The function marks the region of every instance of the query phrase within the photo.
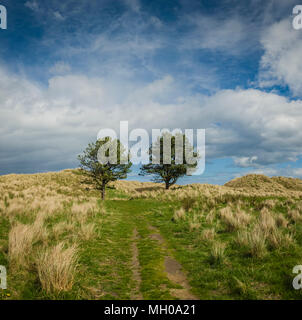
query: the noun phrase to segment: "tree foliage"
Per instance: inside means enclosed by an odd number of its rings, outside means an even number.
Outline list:
[[[147,175],[153,175],[153,182],[164,182],[166,189],[169,189],[171,185],[175,184],[179,178],[192,173],[197,167],[199,157],[186,137],[180,133],[173,135],[165,131],[149,149],[149,155],[150,163],[142,166],[141,169],[140,175],[144,176]],[[171,152],[166,153],[164,146],[168,143]],[[170,163],[166,163],[169,158]],[[187,149],[187,158],[185,154]],[[171,140],[171,144],[169,144],[170,138]]]
[[[125,179],[130,171],[131,164],[130,160],[127,164],[123,164],[125,160],[129,160],[129,154],[125,150],[125,149],[118,139],[113,140],[109,137],[98,140],[94,143],[90,143],[87,148],[83,152],[83,154],[78,156],[80,163],[80,168],[83,174],[87,177],[89,181],[95,185],[96,189],[100,190],[103,201],[105,197],[105,188],[108,183],[120,179]],[[100,150],[105,150],[104,153],[108,160],[108,163],[100,162]],[[116,151],[115,156],[114,157],[110,151]]]

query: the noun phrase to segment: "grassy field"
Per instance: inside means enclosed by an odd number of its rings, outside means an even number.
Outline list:
[[[225,186],[202,185],[176,186],[166,192],[161,184],[119,181],[106,188],[107,198],[103,203],[98,193],[89,186],[80,183],[81,177],[76,170],[66,170],[62,172],[30,175],[10,175],[0,177],[0,265],[7,266],[8,288],[0,293],[0,299],[301,299],[302,293],[292,288],[293,267],[302,263],[302,180],[251,175],[230,182]]]

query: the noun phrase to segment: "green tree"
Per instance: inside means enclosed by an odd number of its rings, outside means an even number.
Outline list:
[[[132,164],[129,160],[129,156],[125,149],[118,139],[113,140],[109,137],[98,140],[94,143],[90,143],[87,148],[83,152],[83,154],[78,156],[80,163],[80,168],[82,172],[88,179],[87,181],[93,184],[97,189],[101,191],[101,196],[104,201],[105,197],[105,188],[108,183],[120,179],[125,179],[130,171]],[[126,165],[125,160],[129,161]],[[104,159],[107,160],[105,163]]]
[[[152,175],[153,177],[152,181],[157,182],[165,182],[165,189],[169,189],[171,185],[175,184],[179,178],[192,173],[197,167],[199,157],[186,137],[180,133],[173,135],[165,131],[149,149],[149,157],[150,163],[142,166],[140,173],[141,176]],[[187,149],[187,158],[186,160],[185,153]],[[165,151],[170,150],[169,153]],[[167,144],[167,149],[165,149]]]

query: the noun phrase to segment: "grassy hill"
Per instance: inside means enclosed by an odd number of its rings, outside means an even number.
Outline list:
[[[90,186],[81,183],[82,179],[77,170],[65,170],[61,172],[29,175],[9,175],[0,177],[0,265],[7,266],[8,280],[8,289],[0,293],[1,299],[301,299],[301,293],[292,288],[293,267],[302,263],[302,180],[281,177],[271,178],[259,175],[250,175],[230,181],[224,186],[194,184],[186,186],[175,186],[166,192],[161,184],[123,181],[118,181],[107,188],[107,199],[102,203],[99,193]]]
[[[226,186],[238,189],[238,188],[243,190],[245,189],[249,191],[253,191],[258,190],[262,192],[277,192],[286,193],[286,191],[302,191],[302,179],[283,177],[274,177],[270,178],[266,176],[262,175],[254,174],[248,174],[246,176],[232,180],[225,184]]]

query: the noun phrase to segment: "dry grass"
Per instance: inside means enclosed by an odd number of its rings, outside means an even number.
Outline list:
[[[211,229],[205,229],[202,231],[201,238],[206,241],[210,240],[214,240],[216,232],[214,228],[209,228]]]
[[[210,258],[213,263],[222,263],[226,258],[225,245],[218,241],[225,241],[225,236],[236,242],[242,249],[255,258],[261,258],[270,250],[287,248],[295,242],[293,235],[286,228],[291,232],[302,219],[302,184],[297,180],[277,179],[265,178],[253,175],[236,180],[226,186],[217,186],[205,184],[195,184],[184,186],[174,186],[167,192],[162,184],[124,181],[118,181],[112,184],[116,189],[124,192],[123,198],[118,194],[116,199],[128,200],[132,198],[152,198],[171,201],[171,208],[175,208],[175,203],[181,203],[182,207],[174,211],[173,220],[184,222],[185,232],[197,230],[196,241],[205,240],[210,247]],[[96,196],[91,189],[88,194],[85,185],[79,183],[79,178],[67,170],[62,172],[32,175],[11,175],[0,178],[0,214],[10,222],[11,227],[7,244],[9,267],[14,270],[26,268],[32,272],[32,262],[36,262],[38,275],[43,289],[50,293],[70,290],[73,285],[76,268],[77,252],[75,241],[80,246],[82,241],[89,241],[97,235],[97,225],[91,221],[104,209],[99,207]],[[237,233],[224,235],[225,228],[229,232],[237,231]],[[287,214],[276,213],[282,208]],[[281,196],[284,200],[269,198]],[[64,244],[68,243],[70,247],[64,250]],[[207,229],[202,229],[205,222]],[[261,200],[256,198],[261,195]]]
[[[251,216],[247,214],[243,211],[237,208],[237,212],[233,212],[232,208],[228,206],[220,210],[220,216],[222,220],[226,225],[228,231],[233,232],[231,231],[237,230],[246,226],[251,220]]]
[[[280,228],[286,228],[288,226],[288,222],[286,218],[285,219],[284,215],[280,213],[280,214],[277,215],[275,219],[277,227]]]
[[[209,198],[219,198],[219,195],[226,195],[226,194],[235,196],[240,194],[247,196],[266,196],[270,197],[281,196],[285,196],[289,198],[301,198],[302,188],[300,187],[295,190],[295,185],[287,188],[272,178],[264,177],[258,175],[254,175],[250,180],[249,175],[238,179],[236,184],[233,184],[232,181],[224,186],[215,186],[204,184],[195,184],[188,186],[183,187],[178,190],[173,190],[173,193],[179,193],[179,197],[182,198],[181,193],[184,193],[185,189],[189,194],[194,190],[194,194],[204,195]],[[270,208],[274,206],[273,202],[277,202],[277,200],[269,201],[271,200],[266,200],[264,205]],[[301,180],[300,183],[301,186]]]
[[[71,209],[72,214],[79,215],[83,215],[94,214],[99,209],[97,203],[94,201],[89,201],[89,202],[73,204],[72,208]]]
[[[43,289],[48,293],[58,293],[58,292],[71,290],[74,283],[74,278],[77,260],[77,250],[75,244],[71,247],[64,249],[64,243],[60,243],[52,248],[48,248],[41,254],[37,257],[36,261],[37,269],[40,281]]]
[[[24,204],[24,200],[22,199],[15,199],[8,202],[8,206],[5,210],[4,212],[5,216],[11,219],[12,217],[13,219],[16,214],[20,214],[23,213],[25,209]]]
[[[216,215],[214,210],[212,210],[206,215],[206,219],[205,217],[206,222],[211,224],[215,218]]]
[[[100,209],[96,201],[97,200],[90,200],[89,202],[79,203],[73,204],[72,208],[71,209],[71,221],[76,222],[77,222],[82,225],[86,222],[88,218],[95,217],[96,213],[101,210]]]
[[[250,255],[254,257],[260,258],[264,256],[266,252],[266,235],[261,228],[257,225],[256,225],[253,230],[250,231],[246,230],[240,230],[237,235],[236,243],[241,246],[245,247]]]
[[[263,202],[264,206],[270,209],[273,209],[274,208],[276,204],[276,200],[272,199],[268,199]]]
[[[254,196],[265,196],[269,197],[284,196],[291,198],[301,198],[302,194],[302,183],[299,179],[283,178],[271,178],[260,175],[247,175],[247,176],[235,179],[227,183],[223,186],[204,184],[194,184],[183,186],[174,185],[168,191],[164,190],[164,185],[159,183],[131,181],[117,181],[111,184],[117,189],[124,192],[131,198],[153,198],[169,200],[177,199],[178,200],[185,200],[186,198],[195,199],[202,197],[206,198],[210,206],[214,207],[217,202],[224,196],[231,196],[236,197],[241,195],[249,197]],[[263,206],[264,206],[270,209],[274,208],[278,200],[272,199],[268,199],[263,202]]]
[[[12,267],[16,267],[16,268],[25,266],[28,262],[28,258],[32,248],[33,241],[34,235],[32,231],[32,227],[28,225],[25,225],[18,223],[10,230],[9,235],[9,252],[8,250],[10,265]]]
[[[276,228],[276,223],[275,219],[271,213],[265,206],[260,212],[259,221],[258,223],[260,228],[263,232],[267,234],[270,232],[274,231]]]
[[[177,210],[174,213],[173,217],[175,220],[176,221],[185,219],[186,215],[186,213],[184,209],[185,208],[181,208]]]
[[[237,178],[225,184],[225,186],[242,190],[255,191],[257,192],[259,190],[263,193],[270,193],[274,194],[298,192],[302,191],[302,183],[301,179],[288,178],[284,177],[276,177],[270,178],[266,176],[257,174],[249,174],[243,177]]]
[[[48,235],[47,230],[43,227],[44,220],[44,216],[39,214],[35,222],[31,225],[25,225],[20,223],[16,223],[11,229],[9,233],[9,258],[11,265],[17,268],[27,266],[29,261],[29,257],[31,252],[33,248],[34,243],[40,240],[45,241]]]
[[[100,209],[97,203],[97,198],[87,194],[86,186],[80,183],[81,178],[68,169],[58,173],[50,173],[30,175],[11,175],[0,177],[0,215],[7,219],[11,226],[9,232],[7,244],[9,267],[15,274],[27,272],[32,273],[35,265],[43,289],[49,292],[54,292],[70,290],[72,286],[75,272],[76,254],[75,241],[91,240],[94,236],[96,228],[94,223],[87,223],[88,218],[93,218]],[[69,242],[70,248],[64,249],[63,242],[53,247],[58,241]]]
[[[52,235],[57,239],[62,235],[65,233],[73,234],[76,229],[76,227],[73,223],[66,221],[61,221],[53,226],[52,231]]]
[[[290,210],[288,211],[288,215],[291,221],[292,220],[293,222],[297,222],[301,221],[302,217],[299,211],[295,209],[296,210]]]
[[[251,256],[260,258],[264,256],[267,250],[266,249],[267,245],[272,249],[286,248],[290,246],[294,241],[292,234],[285,233],[285,229],[289,223],[281,213],[275,216],[272,212],[269,211],[267,207],[263,207],[258,218],[252,228],[250,229],[241,230],[238,232],[236,242],[241,246],[245,247]]]
[[[89,224],[84,224],[80,226],[80,236],[83,240],[87,241],[91,239],[95,236],[95,231],[96,227],[94,223],[87,223]]]
[[[210,261],[213,263],[222,263],[225,259],[225,249],[226,245],[224,243],[218,242],[214,242],[212,245],[210,253]]]
[[[283,248],[287,248],[291,245],[293,244],[294,240],[292,234],[283,234],[281,230],[275,230],[269,234],[267,238],[270,246],[273,249]]]

